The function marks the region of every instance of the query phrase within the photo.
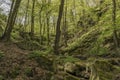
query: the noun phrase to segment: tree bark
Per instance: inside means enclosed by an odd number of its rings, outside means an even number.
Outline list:
[[[64,42],[64,46],[67,47],[67,0],[66,0],[65,4],[66,4],[64,12],[63,16],[64,14],[63,21],[63,36],[64,40],[63,38]]]
[[[112,18],[114,30],[113,31],[113,37],[114,43],[117,49],[119,47],[118,36],[117,37],[116,26],[116,1],[114,0],[112,0],[113,4],[113,13]]]
[[[61,0],[61,3],[59,9],[59,14],[57,22],[56,31],[55,41],[54,52],[56,55],[58,53],[59,55],[59,48],[60,36],[61,31],[60,30],[61,21],[64,7],[64,0]]]
[[[31,38],[33,38],[34,34],[34,20],[35,16],[34,12],[35,4],[35,0],[31,0],[33,1],[32,5],[32,9],[31,18]]]
[[[51,10],[47,10],[46,16],[47,26],[47,45],[49,45],[50,39],[50,16]],[[52,0],[49,0],[47,1],[48,7],[50,7],[51,1]]]
[[[18,11],[21,1],[22,0],[15,0],[17,1],[13,0],[12,3],[11,8],[8,19],[7,23],[4,34],[3,35],[1,39],[7,41],[11,40],[10,39],[10,36],[15,23],[15,22],[17,15]]]
[[[24,31],[26,31],[27,23],[27,19],[28,21],[27,16],[28,18],[28,14],[29,2],[31,1],[28,0],[27,2],[25,15],[24,27]]]
[[[40,44],[42,44],[42,30],[43,26],[42,21],[42,15],[43,5],[42,5],[39,11],[39,18],[40,30]]]

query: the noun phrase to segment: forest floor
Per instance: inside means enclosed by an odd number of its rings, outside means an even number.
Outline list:
[[[44,79],[45,74],[46,75],[45,73],[47,73],[47,71],[39,67],[38,68],[38,63],[34,60],[30,60],[27,56],[28,52],[29,54],[30,52],[31,51],[23,50],[17,47],[15,43],[6,43],[0,42],[0,51],[3,52],[4,56],[0,61],[0,80],[13,80],[14,77],[14,80],[40,80],[40,78]]]
[[[52,69],[47,67],[49,67],[53,66],[52,65],[48,63],[44,63],[45,61],[50,62],[46,60],[42,62],[42,60],[38,60],[43,64],[39,64],[35,59],[30,59],[28,56],[31,51],[27,50],[20,49],[16,44],[17,43],[7,42],[9,43],[0,42],[0,76],[0,80],[64,80],[62,77],[62,79],[58,78],[51,79],[51,77],[49,76],[54,75],[50,73],[51,71],[47,69]],[[77,61],[75,60],[72,65],[70,62],[66,62],[66,65],[69,65],[65,67],[68,72],[67,76],[65,80],[85,80],[89,80],[90,77],[94,78],[98,76],[97,74],[99,73],[100,78],[101,76],[100,80],[120,80],[120,58],[112,58],[108,59],[100,58],[96,60],[95,66],[96,66],[98,71],[95,71],[91,68],[91,64],[90,67],[87,64],[95,58],[90,58],[87,60],[83,60]],[[58,76],[61,77],[66,76],[66,74],[62,73],[58,73]],[[87,73],[85,72],[87,67],[85,66],[87,65],[89,69],[88,72]],[[76,64],[77,64],[77,68],[73,65]],[[46,69],[42,67],[43,65],[44,67],[45,65]],[[75,70],[71,70],[71,68],[73,69]],[[68,59],[71,60],[72,58]],[[89,70],[90,70],[92,71],[89,72]],[[93,79],[96,80],[98,79]],[[93,70],[94,72],[92,72]],[[66,60],[66,57],[65,58]],[[74,69],[75,68],[77,69]],[[91,74],[92,73],[94,74]]]

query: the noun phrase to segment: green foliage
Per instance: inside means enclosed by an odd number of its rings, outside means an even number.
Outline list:
[[[5,25],[6,23],[5,24],[6,16],[0,13],[0,37],[1,37],[5,28]]]
[[[68,62],[72,62],[72,63],[80,61],[80,60],[71,56],[67,56],[62,58],[62,57],[59,59],[65,63]]]
[[[11,37],[13,42],[17,42],[18,47],[27,51],[28,50],[33,51],[29,53],[27,57],[31,60],[33,60],[39,65],[36,67],[39,67],[52,72],[56,70],[56,65],[60,65],[63,63],[69,62],[71,63],[80,62],[81,66],[82,64],[79,59],[72,56],[79,56],[83,58],[83,57],[94,56],[90,61],[94,61],[97,55],[98,56],[103,56],[109,53],[110,51],[110,53],[114,52],[113,45],[113,33],[114,29],[117,31],[118,37],[120,41],[120,4],[119,6],[120,0],[115,0],[118,2],[116,7],[117,7],[116,21],[116,25],[114,26],[113,27],[112,14],[112,8],[113,10],[112,0],[102,0],[103,2],[101,5],[99,2],[100,0],[65,0],[64,9],[63,17],[61,23],[61,36],[60,41],[61,43],[59,44],[60,48],[59,50],[64,53],[68,53],[67,54],[67,56],[63,55],[54,55],[53,52],[54,54],[53,46],[55,37],[56,29],[55,29],[57,21],[59,8],[60,0],[36,0],[34,14],[35,19],[34,24],[34,35],[32,39],[31,36],[31,32],[30,34],[31,28],[31,18],[32,0],[30,0],[28,7],[28,11],[26,8],[28,3],[26,2],[29,0],[22,0],[22,4],[20,6],[19,11],[17,15],[17,19],[16,19],[14,28],[12,31]],[[114,74],[113,73],[118,71],[119,72],[120,72],[120,68],[113,70],[114,67],[110,63],[106,62],[102,61],[104,62],[97,62],[97,63],[98,73],[100,76],[100,80],[111,80]],[[6,24],[7,20],[6,21],[7,16],[0,14],[0,36],[2,36],[3,32],[5,29]],[[34,68],[33,68],[28,67],[24,69],[24,74],[28,77],[33,77],[34,72]],[[20,74],[20,70],[18,69],[13,69],[15,70],[10,70],[10,71],[7,76],[8,77],[15,78]],[[62,45],[64,41],[65,36],[64,33],[67,34],[67,42],[68,46],[67,47],[63,45]],[[68,76],[66,73],[65,78],[69,80],[75,80],[71,77],[73,76]],[[0,58],[1,62],[3,57],[4,57],[4,53],[0,50]],[[0,74],[0,80],[3,80],[4,77]],[[25,15],[27,17],[26,20],[26,24],[24,24]],[[82,23],[82,25],[77,26],[78,22]],[[66,22],[66,31],[64,32],[65,25],[64,25]],[[87,76],[89,73],[87,74],[83,72],[81,72]],[[67,7],[67,12],[65,11],[66,9],[65,7]],[[48,36],[50,39],[48,42]],[[49,31],[49,37],[48,35],[48,30]],[[49,45],[46,44],[49,42]],[[47,74],[48,79],[49,78],[50,79]],[[51,74],[48,75],[51,76]],[[51,1],[50,3],[48,2]],[[66,21],[65,19],[66,16]],[[49,29],[48,27],[49,24]]]
[[[36,50],[31,52],[28,56],[30,58],[38,59],[39,58],[42,56],[49,56],[51,54],[52,50],[51,48],[47,48],[47,50],[43,51]]]
[[[31,59],[34,58],[35,59],[39,59],[41,55],[42,55],[44,54],[39,51],[34,51],[30,53],[29,53],[28,57]]]
[[[98,72],[100,79],[101,80],[113,80],[114,77],[115,79],[115,74],[120,72],[120,70],[114,66],[114,65],[109,62],[109,59],[108,61],[103,59],[101,60],[99,60],[95,62],[95,65],[98,71]],[[108,66],[109,66],[109,67],[108,68]],[[105,74],[107,75],[104,75]]]
[[[5,80],[4,77],[5,76],[0,75],[0,80]]]
[[[16,78],[20,73],[20,69],[19,68],[15,68],[15,69],[10,71],[9,76],[9,77],[14,78]]]
[[[44,52],[47,54],[52,54],[53,52],[53,47],[47,47],[47,50]]]
[[[19,32],[18,32],[15,30],[14,30],[11,35],[12,37],[11,36],[12,40],[12,41],[17,42],[21,40],[22,39],[19,34]]]
[[[91,28],[91,30],[85,33],[79,38],[75,39],[75,41],[73,43],[69,44],[67,48],[64,49],[64,51],[72,52],[73,51],[77,49],[82,48],[83,49],[88,47],[86,46],[90,46],[93,44],[91,43],[95,43],[92,41],[96,41],[99,36],[101,33],[101,31],[97,28],[95,29]]]
[[[48,54],[40,52],[41,51],[34,51],[30,53],[29,53],[28,57],[31,59],[35,59],[38,64],[44,69],[46,69],[52,71],[54,70],[52,64],[53,66],[53,62],[52,59],[53,61],[52,56],[49,56]]]
[[[102,43],[99,41],[100,42],[96,42],[93,46],[94,47],[90,50],[89,54],[92,55],[100,55],[98,56],[103,55],[108,53],[106,48],[103,46],[102,47]]]
[[[4,54],[1,50],[0,53],[0,61],[4,56]]]
[[[35,50],[31,52],[28,56],[30,57],[28,58],[32,58],[37,59],[41,57],[39,56],[48,56],[53,54],[53,48],[51,47],[46,47],[45,50],[40,50],[42,51],[38,50]]]
[[[111,41],[112,41],[112,36],[113,36],[113,29],[110,28],[113,28],[111,26],[106,25],[106,23],[105,24],[104,23],[102,28],[100,28],[101,31],[101,35],[98,37],[98,39],[92,44],[92,47],[89,52],[90,55],[99,55],[100,56],[108,54],[109,48],[108,47],[107,48],[105,46],[106,45],[106,41],[107,41],[107,45],[110,45],[111,46],[110,44],[112,43]],[[109,39],[108,41],[107,39]],[[99,27],[98,28],[99,29]],[[98,25],[99,26],[99,25]],[[111,41],[110,40],[111,40]]]
[[[24,74],[29,77],[32,77],[33,75],[32,68],[26,68]]]
[[[92,47],[92,51],[91,49],[89,54],[92,55],[99,55],[97,56],[103,55],[108,53],[106,49],[107,48],[101,47],[97,47],[97,46],[93,48]]]
[[[1,25],[0,26],[0,37],[1,37],[3,33],[3,29]]]
[[[45,48],[43,47],[36,41],[30,40],[31,41],[26,40],[22,41],[21,41],[16,44],[22,49],[29,50],[41,50]]]

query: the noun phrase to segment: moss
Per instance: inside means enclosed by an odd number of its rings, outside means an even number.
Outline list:
[[[32,58],[36,59],[40,57],[42,55],[44,55],[39,51],[34,51],[30,53],[29,54],[28,56],[31,60]]]
[[[19,32],[18,32],[14,30],[13,31],[11,35],[11,37],[12,41],[17,42],[23,39],[22,38],[21,36],[20,38]]]
[[[53,65],[52,67],[53,63],[53,61],[50,56],[50,59],[48,55],[47,57],[46,54],[42,53],[44,54],[37,52],[33,52],[31,53],[27,56],[31,59],[35,59],[36,61],[39,65],[41,67],[44,69],[46,69],[52,71],[54,70]]]
[[[101,45],[101,43],[97,43],[93,45],[92,49],[88,52],[90,54],[88,55],[94,56],[92,55],[96,56],[100,56],[104,55],[108,53],[108,49]]]
[[[25,41],[18,42],[17,45],[19,48],[26,50],[43,50],[44,49],[38,42],[30,40],[30,41],[23,40]]]
[[[111,64],[108,60],[97,60],[95,63],[96,68],[97,68],[100,79],[101,80],[113,80],[113,79],[117,73],[118,74],[120,72],[120,68],[119,70],[120,67],[116,68],[115,66]]]
[[[81,80],[81,79],[77,77],[67,73],[67,76],[66,74],[65,80]]]
[[[87,50],[88,52],[91,47],[93,42],[94,43],[96,41],[99,36],[101,32],[97,27],[96,29],[92,29],[86,33],[81,36],[80,38],[76,39],[76,41],[72,42],[74,43],[69,44],[67,48],[63,49],[63,52],[67,52],[71,53],[75,51],[75,49],[78,53],[81,53],[86,52],[87,54]],[[79,51],[77,51],[77,50],[78,50]]]
[[[111,73],[107,72],[101,70],[101,71],[98,72],[99,76],[100,76],[100,80],[113,80],[113,77],[114,73],[113,75],[111,71]]]
[[[67,56],[63,58],[61,58],[62,61],[66,63],[67,62],[78,62],[80,60],[71,56]]]
[[[98,68],[104,71],[109,72],[114,70],[114,68],[112,64],[111,64],[107,61],[103,61],[105,60],[101,61],[96,61],[96,63],[95,63],[97,68]],[[109,67],[108,68],[108,66],[109,66]]]

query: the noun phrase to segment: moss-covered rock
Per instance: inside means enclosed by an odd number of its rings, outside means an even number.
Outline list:
[[[113,58],[108,59],[104,59],[100,58],[97,59],[93,58],[89,58],[91,59],[85,60],[69,61],[64,63],[65,66],[63,67],[65,72],[69,75],[65,75],[66,80],[113,80],[117,78],[119,80],[119,77],[118,76],[120,72],[119,59],[111,59]]]
[[[93,63],[94,67],[95,68],[92,68],[94,72],[94,75],[90,75],[92,76],[96,76],[96,73],[98,77],[99,75],[99,79],[102,80],[113,80],[114,79],[116,75],[120,73],[120,68],[118,65],[117,67],[109,62],[110,61],[106,59],[104,60],[100,60],[102,59],[95,61],[94,65]],[[96,69],[96,70],[95,71],[95,69]]]
[[[81,53],[82,54],[83,53],[87,53],[91,48],[93,43],[96,41],[99,36],[101,32],[99,29],[92,29],[92,30],[82,35],[80,38],[76,39],[76,41],[72,42],[74,43],[69,44],[67,48],[63,49],[63,52],[73,53],[73,52],[78,54]]]
[[[47,58],[49,57],[45,55],[38,52],[33,52],[31,53],[27,56],[31,59],[35,59],[41,68],[51,71],[54,71],[53,62],[54,61],[50,59],[52,58]]]

